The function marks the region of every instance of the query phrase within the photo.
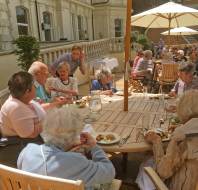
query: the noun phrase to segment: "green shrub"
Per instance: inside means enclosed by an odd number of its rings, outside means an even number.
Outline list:
[[[23,70],[27,71],[31,65],[34,61],[38,60],[40,51],[40,47],[38,42],[35,37],[29,36],[20,36],[20,37],[16,39],[13,43],[17,45],[16,46],[15,54],[18,55],[17,62],[18,60],[18,66]]]
[[[138,37],[138,38],[137,42],[142,45],[144,50],[149,49],[150,49],[150,42],[148,38],[143,34],[140,34]]]

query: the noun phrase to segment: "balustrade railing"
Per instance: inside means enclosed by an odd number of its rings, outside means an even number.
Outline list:
[[[98,40],[89,42],[83,42],[70,44],[66,45],[62,45],[59,47],[54,47],[42,49],[40,54],[41,58],[44,63],[50,64],[62,54],[67,52],[71,52],[71,49],[73,45],[77,45],[81,46],[86,56],[85,59],[86,62],[88,62],[93,59],[101,57],[114,52],[122,52],[123,50],[124,45],[123,44],[123,37],[119,37],[121,38],[115,38]]]

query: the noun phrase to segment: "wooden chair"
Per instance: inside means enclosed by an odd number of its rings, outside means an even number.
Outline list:
[[[154,184],[156,186],[157,190],[169,190],[162,180],[161,179],[153,168],[149,167],[144,167],[145,172],[146,172]],[[194,190],[198,190],[198,181],[196,187],[196,189]]]
[[[0,164],[0,189],[5,190],[56,190],[84,190],[84,186],[82,181],[80,180],[75,181],[73,180],[63,179],[54,177],[46,176],[41,175],[23,171],[18,169],[13,168]],[[110,190],[117,190],[119,189],[121,185],[121,181],[116,179],[112,181],[112,184]]]
[[[129,88],[130,90],[128,91],[133,92],[143,92],[143,85],[141,81],[145,78],[143,77],[138,77],[130,76],[129,83]]]
[[[156,186],[157,190],[169,190],[167,187],[158,175],[153,168],[149,167],[144,167],[145,172],[146,172],[154,184]]]
[[[159,75],[159,83],[160,85],[159,92],[161,92],[162,94],[163,90],[163,86],[170,85],[174,85],[178,78],[178,70],[179,64],[173,63],[166,63],[168,64],[163,64],[161,65],[162,69],[160,74]]]

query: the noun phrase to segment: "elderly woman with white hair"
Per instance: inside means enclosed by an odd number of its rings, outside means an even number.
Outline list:
[[[103,69],[96,74],[96,78],[98,79],[92,81],[91,91],[92,90],[101,90],[102,92],[102,94],[109,95],[111,95],[117,91],[114,87],[113,89],[112,82],[112,78],[111,71],[108,69],[103,68]]]
[[[79,113],[79,109],[70,107],[70,109],[61,108],[57,108],[50,111],[44,121],[43,126],[44,126],[42,136],[45,144],[41,145],[32,144],[28,144],[23,150],[20,154],[18,160],[18,168],[27,171],[40,174],[57,177],[74,180],[81,180],[84,182],[86,189],[93,189],[94,185],[110,183],[115,175],[115,170],[111,162],[106,156],[104,152],[100,147],[96,145],[95,139],[89,134],[84,132],[80,134],[82,130],[83,126],[83,122],[84,116],[81,115],[84,113]],[[88,152],[89,150],[92,157],[92,160],[87,159],[82,153],[74,152],[74,150],[77,144],[80,148],[84,147]]]
[[[164,152],[161,137],[156,134],[156,133],[151,131],[147,133],[146,138],[148,142],[152,143],[153,147],[154,158],[157,172],[163,180],[168,180],[168,185],[170,190],[196,190],[196,186],[198,181],[198,135],[198,125],[197,127],[198,119],[198,103],[197,99],[198,95],[198,90],[192,90],[183,94],[177,104],[177,114],[180,120],[184,124],[179,127],[177,127],[173,133],[170,141],[166,150]],[[152,190],[154,189],[151,185],[150,189],[149,187],[142,186],[141,190]],[[139,175],[138,183],[142,180]]]
[[[78,86],[76,78],[72,77],[69,76],[70,70],[70,66],[66,61],[59,63],[56,69],[56,75],[57,77],[53,79],[52,83],[49,88],[51,91],[51,95],[52,97],[63,96],[71,95],[74,96],[78,95]],[[51,80],[51,78],[47,79],[50,80]]]
[[[49,97],[46,91],[45,86],[48,75],[49,74],[47,65],[39,61],[34,61],[36,62],[33,62],[28,71],[33,77],[34,79],[34,85],[36,89],[36,101],[38,101],[45,110],[53,108],[57,106],[60,106],[71,102],[71,100],[67,98],[62,97],[58,97],[54,98]]]

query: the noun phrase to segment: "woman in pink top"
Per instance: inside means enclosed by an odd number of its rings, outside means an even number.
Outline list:
[[[131,71],[131,75],[133,79],[136,78],[136,69],[141,61],[142,61],[143,57],[144,54],[142,50],[138,50],[140,51],[137,51],[137,54],[133,62],[132,70]]]
[[[17,157],[21,149],[29,142],[35,141],[38,142],[42,142],[42,141],[39,135],[42,131],[41,120],[45,117],[45,112],[41,106],[36,102],[32,100],[35,98],[35,88],[33,84],[33,79],[32,75],[26,72],[21,71],[14,74],[10,79],[8,83],[9,90],[11,95],[9,97],[5,102],[1,108],[0,115],[0,125],[1,133],[2,137],[0,142],[2,146],[0,149],[0,162],[3,163],[16,166]]]

